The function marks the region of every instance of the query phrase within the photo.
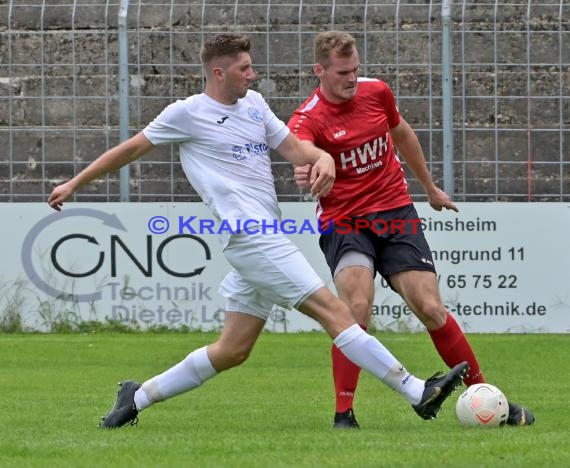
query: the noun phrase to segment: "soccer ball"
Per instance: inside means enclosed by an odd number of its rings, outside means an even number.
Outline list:
[[[509,409],[507,400],[504,394],[496,387],[487,383],[471,385],[458,399],[456,405],[456,413],[460,423],[466,426],[497,427],[505,424],[509,414]]]

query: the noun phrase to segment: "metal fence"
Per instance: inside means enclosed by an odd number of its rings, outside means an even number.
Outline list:
[[[384,79],[395,91],[401,112],[417,131],[436,182],[444,183],[445,120],[449,121],[454,156],[446,174],[451,174],[456,201],[570,201],[570,3],[566,1],[473,1],[449,2],[449,37],[446,33],[443,4],[427,1],[361,1],[341,2],[270,0],[261,1],[93,0],[0,0],[0,201],[44,201],[53,184],[71,177],[104,151],[143,128],[168,102],[201,91],[203,84],[198,54],[204,36],[229,30],[247,33],[253,40],[252,58],[260,77],[256,84],[278,116],[287,122],[292,111],[310,94],[316,83],[312,73],[312,38],[317,31],[333,28],[352,32],[359,41],[363,75]],[[161,147],[130,166],[127,198],[132,201],[169,201],[198,200],[181,171],[176,148]],[[75,197],[79,201],[120,201],[120,175],[114,174],[87,186]],[[305,196],[294,186],[290,165],[276,157],[273,164],[278,195],[282,201],[302,200]],[[451,109],[443,113],[446,64],[451,72]],[[418,183],[410,176],[410,188],[417,201],[425,199]],[[128,98],[121,107],[120,83],[126,72]],[[121,2],[127,49],[120,48]],[[441,50],[447,36],[452,49],[447,64]]]

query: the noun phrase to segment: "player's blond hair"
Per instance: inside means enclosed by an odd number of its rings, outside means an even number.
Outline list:
[[[317,34],[314,40],[314,46],[315,62],[320,64],[326,66],[330,57],[333,52],[342,57],[348,57],[353,54],[356,42],[354,37],[348,33],[340,31],[327,31]]]
[[[208,64],[214,59],[219,57],[228,56],[234,57],[243,52],[249,53],[251,46],[250,38],[240,34],[224,33],[215,36],[205,41],[200,52],[200,57],[202,65],[206,66]]]

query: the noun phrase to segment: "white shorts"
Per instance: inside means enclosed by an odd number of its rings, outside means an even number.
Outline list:
[[[311,295],[325,284],[296,246],[283,234],[256,233],[232,235],[224,252],[227,259],[234,269],[222,281],[219,288],[220,294],[227,299],[226,311],[247,313],[267,320],[274,305],[278,305],[289,309],[300,305]]]

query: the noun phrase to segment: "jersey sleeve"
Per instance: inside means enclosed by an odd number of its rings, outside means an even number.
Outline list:
[[[386,83],[382,82],[384,106],[385,105],[387,116],[389,128],[391,129],[397,126],[400,122],[400,116],[399,111],[397,107],[394,95],[390,87]]]
[[[143,129],[143,133],[148,140],[154,145],[169,143],[173,143],[185,141],[191,138],[187,128],[187,124],[189,117],[183,101],[179,100],[169,105],[149,124]]]
[[[315,131],[312,127],[312,119],[308,117],[305,113],[300,111],[301,110],[296,110],[291,117],[287,125],[292,132],[301,140],[309,141],[314,144],[316,143]]]
[[[290,132],[288,128],[283,121],[278,118],[270,108],[261,94],[257,94],[257,97],[261,103],[263,111],[263,121],[265,126],[266,132],[267,145],[273,149],[277,148],[283,141],[287,137]]]

